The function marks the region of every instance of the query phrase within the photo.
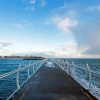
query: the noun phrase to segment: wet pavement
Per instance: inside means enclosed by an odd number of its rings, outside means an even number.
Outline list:
[[[9,100],[92,100],[96,99],[91,96],[77,83],[67,74],[61,69],[56,65],[54,64],[52,68],[52,62],[51,65],[50,64],[48,68],[48,64],[43,65],[43,68],[42,66],[35,75],[31,77],[27,83],[16,93],[15,93],[14,97],[13,97]]]

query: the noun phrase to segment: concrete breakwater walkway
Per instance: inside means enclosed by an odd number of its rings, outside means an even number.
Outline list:
[[[76,82],[66,73],[60,68],[55,64],[52,61],[51,64],[47,64],[47,63],[42,66],[35,74],[36,75],[33,75],[25,85],[16,93],[15,94],[10,100],[95,100],[95,98],[88,93]]]

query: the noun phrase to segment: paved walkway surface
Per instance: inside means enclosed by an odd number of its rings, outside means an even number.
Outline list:
[[[37,73],[25,84],[19,92],[15,94],[15,96],[10,100],[93,100],[95,99],[87,94],[89,93],[86,93],[82,87],[78,84],[62,70],[56,65],[54,64],[49,65],[49,67],[47,64],[43,65]]]

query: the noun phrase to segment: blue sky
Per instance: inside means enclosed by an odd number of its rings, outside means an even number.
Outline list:
[[[58,57],[100,57],[100,5],[100,0],[0,0],[0,55],[26,54],[41,55],[42,55]]]

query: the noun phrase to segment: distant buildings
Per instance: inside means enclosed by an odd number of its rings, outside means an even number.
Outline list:
[[[29,60],[40,59],[44,59],[44,57],[32,56],[17,56],[13,55],[15,56],[0,56],[0,59],[18,59]]]
[[[0,56],[1,59],[3,57],[1,56]]]

